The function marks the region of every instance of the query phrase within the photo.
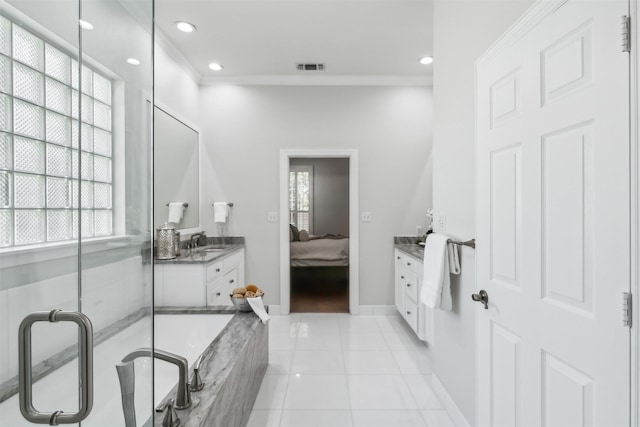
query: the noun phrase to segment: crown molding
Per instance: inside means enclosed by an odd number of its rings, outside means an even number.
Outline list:
[[[311,75],[258,75],[254,76],[205,76],[200,79],[200,85],[204,86],[225,85],[254,85],[327,86],[432,86],[433,82],[433,76],[410,76],[388,75],[375,76],[369,75]]]
[[[172,59],[197,83],[201,80],[202,76],[200,74],[185,57],[174,45],[164,33],[156,26],[154,31],[155,41],[167,54]]]

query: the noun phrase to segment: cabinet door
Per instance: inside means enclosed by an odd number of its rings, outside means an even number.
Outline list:
[[[417,335],[418,327],[418,313],[417,304],[413,301],[407,296],[405,296],[405,310],[403,314],[405,319],[409,325]]]
[[[395,286],[394,301],[397,311],[402,314],[404,311],[404,295],[405,293],[404,288],[405,284],[404,280],[405,280],[404,268],[401,262],[401,256],[396,249],[395,254],[395,279],[394,288]]]
[[[206,286],[206,305],[210,306],[231,305],[229,298],[229,294],[230,292],[225,289],[225,283],[223,279],[217,281]]]

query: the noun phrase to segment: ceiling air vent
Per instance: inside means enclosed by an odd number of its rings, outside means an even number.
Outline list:
[[[302,71],[321,71],[325,70],[325,64],[321,63],[297,63],[296,66],[297,70]]]

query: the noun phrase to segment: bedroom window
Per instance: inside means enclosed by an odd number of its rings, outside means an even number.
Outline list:
[[[289,182],[289,199],[290,223],[294,225],[300,230],[307,230],[310,234],[312,233],[313,189],[313,166],[309,165],[290,165]]]
[[[113,235],[112,179],[112,81],[83,64],[81,71],[78,62],[70,55],[4,17],[0,17],[0,141],[0,247],[7,247],[76,239],[80,227],[83,238]]]

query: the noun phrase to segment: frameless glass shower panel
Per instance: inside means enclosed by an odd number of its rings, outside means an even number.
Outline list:
[[[18,343],[20,322],[31,313],[58,309],[70,312],[80,311],[79,286],[79,241],[73,238],[72,207],[70,190],[73,180],[71,173],[70,129],[71,123],[70,110],[65,109],[69,87],[72,62],[78,60],[80,43],[77,29],[78,5],[65,1],[36,2],[22,1],[0,2],[0,425],[14,426],[33,425],[21,415],[18,394],[19,359]],[[78,326],[67,322],[36,322],[31,328],[31,358],[33,407],[42,412],[64,411],[71,414],[79,408],[78,342]],[[52,92],[52,83],[60,88]]]
[[[0,426],[34,425],[21,415],[18,389],[19,361],[18,340],[20,323],[32,312],[45,313],[29,317],[22,331],[30,331],[31,365],[33,408],[53,415],[57,420],[84,426],[119,426],[144,425],[152,416],[152,361],[144,357],[135,362],[135,394],[131,398],[136,422],[126,423],[116,366],[131,350],[152,345],[151,198],[151,114],[146,103],[152,99],[152,0],[45,0],[0,1]],[[132,56],[140,61],[140,66],[132,66],[125,61]],[[86,374],[87,360],[93,363],[92,379]]]
[[[82,422],[82,426],[104,426],[106,416],[115,425],[125,425],[125,417],[116,367],[126,355],[139,348],[152,346],[152,300],[150,207],[151,181],[149,163],[151,156],[151,117],[146,109],[147,100],[152,98],[152,1],[111,1],[81,0],[82,20],[93,26],[93,30],[82,32],[82,51],[79,84],[79,120],[82,125],[80,151],[81,155],[80,180],[87,188],[80,187],[80,215],[87,215],[91,225],[81,237],[81,310],[93,320],[95,330],[105,331],[109,338],[103,343],[95,343],[95,403],[101,407],[95,410]],[[152,359],[139,357],[134,363],[133,381],[135,385],[131,408],[138,425],[142,425],[152,417]],[[96,246],[93,241],[106,238],[116,238],[109,246]],[[126,62],[127,58],[136,58],[141,64],[136,66]],[[83,176],[82,163],[88,165]]]

